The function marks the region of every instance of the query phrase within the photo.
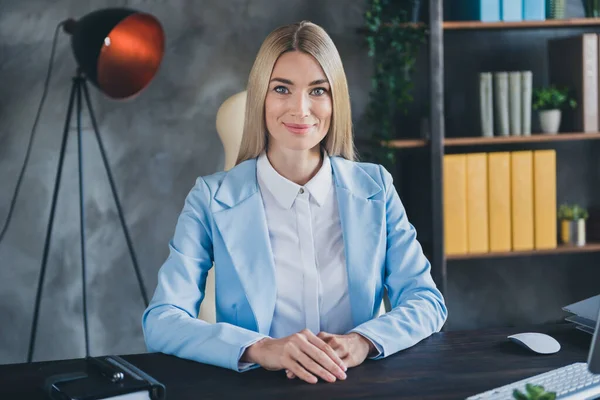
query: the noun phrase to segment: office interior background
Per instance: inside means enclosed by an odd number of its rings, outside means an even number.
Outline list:
[[[168,245],[185,198],[198,176],[214,173],[224,168],[224,152],[215,127],[217,109],[228,97],[244,90],[249,72],[263,38],[277,26],[306,19],[321,25],[331,36],[341,55],[350,88],[355,134],[360,156],[361,140],[370,138],[366,115],[373,67],[364,36],[366,0],[265,0],[145,1],[3,0],[0,4],[0,223],[6,217],[42,92],[55,26],[67,17],[78,17],[106,6],[128,6],[155,15],[166,30],[166,48],[160,71],[147,89],[135,99],[123,102],[111,101],[91,86],[92,100],[148,295],[155,289],[158,270],[168,254]],[[581,251],[447,260],[446,300],[449,308],[448,330],[554,322],[564,319],[562,306],[598,294],[600,253]],[[0,363],[24,362],[27,353],[35,296],[62,133],[72,79],[76,67],[67,34],[58,37],[52,77],[28,168],[9,229],[0,245]],[[142,301],[123,234],[87,113],[83,113],[87,239],[88,299],[91,355],[146,352],[141,327]],[[547,83],[546,61],[534,59],[545,50],[545,39],[600,30],[589,26],[525,32],[521,31],[444,32],[446,131],[449,136],[478,136],[478,87],[473,83],[480,71],[534,70],[534,86]],[[85,354],[82,318],[76,138],[74,134],[69,139],[41,307],[35,361],[80,357]],[[591,209],[599,206],[600,140],[535,145],[557,149],[557,202],[578,202]],[[417,185],[430,163],[420,149],[398,149],[394,166],[401,198],[426,250],[434,236],[431,210],[419,193],[431,197],[431,187]],[[419,53],[413,77],[414,97],[406,115],[398,117],[398,137],[419,139],[422,120],[428,115],[430,65],[426,42]],[[568,2],[567,12],[575,16],[582,12],[578,2]],[[533,132],[539,129],[533,116]]]

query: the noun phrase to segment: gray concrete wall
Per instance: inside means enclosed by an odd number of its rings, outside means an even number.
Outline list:
[[[363,23],[364,0],[251,0],[157,1],[3,0],[0,4],[0,225],[4,221],[22,163],[33,120],[40,100],[55,27],[62,20],[108,6],[127,6],[154,14],[164,25],[167,39],[166,53],[160,71],[150,86],[136,100],[125,102],[110,101],[90,86],[93,104],[149,296],[154,292],[157,271],[169,252],[167,246],[185,197],[196,177],[223,169],[224,152],[215,130],[215,117],[219,104],[232,94],[244,90],[248,74],[262,40],[274,27],[306,18],[323,26],[331,35],[341,54],[349,81],[355,120],[359,120],[368,98],[370,63],[357,28]],[[71,80],[75,67],[68,36],[60,34],[52,79],[26,174],[9,231],[0,246],[0,363],[24,362],[26,358],[37,284]],[[144,309],[108,183],[88,119],[84,113],[85,191],[86,199],[90,345],[92,355],[145,352],[140,320]],[[34,361],[79,357],[85,355],[82,317],[76,134],[72,130],[67,151],[44,289]]]

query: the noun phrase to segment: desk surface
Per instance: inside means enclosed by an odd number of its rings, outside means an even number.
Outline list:
[[[239,373],[162,354],[143,354],[122,356],[166,385],[167,400],[222,398],[283,398],[287,400],[299,398],[358,398],[435,399],[463,399],[474,394],[575,362],[585,362],[592,336],[582,332],[567,324],[554,325],[501,329],[444,332],[435,334],[412,347],[382,360],[368,361],[359,366],[349,370],[347,380],[334,383],[320,382],[314,385],[295,380],[288,380],[282,371],[274,372],[258,369],[243,373]],[[81,360],[0,365],[0,399],[44,399],[35,387],[42,382],[42,372],[47,368],[68,363],[77,363]],[[550,355],[537,355],[508,341],[506,337],[511,333],[531,331],[548,333],[561,343],[562,349],[557,353]]]

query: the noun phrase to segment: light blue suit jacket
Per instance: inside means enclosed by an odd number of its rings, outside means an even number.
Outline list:
[[[256,176],[256,158],[239,164],[230,170],[199,178],[187,197],[172,239],[169,243],[170,254],[158,273],[158,284],[152,300],[143,315],[142,323],[147,349],[152,352],[159,352],[239,371],[238,360],[247,345],[269,335],[276,299],[275,271],[264,208]],[[349,291],[354,329],[377,344],[382,351],[376,358],[382,358],[412,346],[441,329],[447,317],[447,309],[442,296],[431,277],[430,264],[424,255],[388,172],[377,164],[353,162],[339,157],[331,157],[346,254]],[[207,273],[215,262],[216,324],[210,324],[197,318],[204,293]],[[385,287],[393,310],[377,317],[384,291]]]

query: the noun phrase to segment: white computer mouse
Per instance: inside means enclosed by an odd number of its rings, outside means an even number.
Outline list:
[[[520,333],[508,336],[508,339],[534,352],[541,354],[550,354],[558,352],[561,347],[559,342],[552,337],[546,334],[534,332],[526,332],[524,333]]]

